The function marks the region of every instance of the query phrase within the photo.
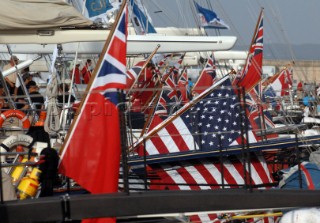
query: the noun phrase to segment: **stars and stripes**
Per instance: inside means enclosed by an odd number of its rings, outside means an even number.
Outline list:
[[[222,166],[219,158],[206,158],[194,160],[179,161],[162,164],[155,164],[151,165],[153,172],[158,174],[162,178],[163,188],[168,187],[173,190],[206,190],[222,188],[240,188],[246,186],[244,185],[250,181],[245,182],[244,175],[249,176],[249,164],[240,156],[231,155],[233,156],[223,157]],[[252,153],[250,156],[250,166],[252,186],[261,186],[261,188],[265,188],[264,184],[273,182],[265,161],[262,155]]]
[[[240,122],[240,111],[239,100],[230,86],[232,84],[225,83],[218,89],[214,91],[207,97],[203,99],[182,116],[182,118],[185,122],[190,124],[190,130],[195,133],[195,140],[199,142],[199,146],[204,149],[223,147],[230,145],[240,134],[241,123]]]
[[[240,122],[240,109],[238,96],[235,93],[234,89],[232,89],[229,77],[226,77],[221,80],[221,85],[211,87],[211,92],[204,97],[199,96],[201,100],[198,98],[196,103],[173,120],[168,122],[164,128],[157,128],[162,125],[163,119],[155,115],[155,116],[149,130],[150,133],[154,128],[160,130],[149,139],[146,142],[146,149],[149,154],[161,154],[193,150],[199,149],[206,150],[218,149],[230,145],[239,137],[241,133],[240,129],[244,126],[244,122]],[[241,120],[246,120],[243,116]],[[217,90],[213,88],[217,86]],[[184,109],[183,106],[180,110]]]
[[[156,114],[149,128],[150,138],[146,140],[145,147],[148,155],[164,155],[170,153],[201,150],[219,150],[219,148],[242,143],[238,140],[241,138],[241,129],[245,119],[240,111],[239,103],[239,99],[231,85],[230,78],[226,76],[220,80],[192,101],[188,103],[194,106],[186,105],[176,112],[178,116],[174,118],[175,112],[171,117],[164,119]],[[207,158],[192,160],[179,160],[171,162],[153,164],[149,165],[153,172],[160,176],[151,182],[150,189],[189,190],[204,190],[217,189],[222,187],[229,188],[236,188],[243,187],[249,178],[254,185],[259,185],[263,188],[262,184],[271,183],[272,181],[268,167],[263,157],[257,154],[251,154],[251,158],[249,164],[240,156],[233,156],[223,157],[222,164],[218,158]],[[211,221],[217,218],[215,214],[211,215],[205,214],[192,217],[202,222]],[[178,111],[188,108],[181,115]],[[159,183],[152,186],[152,182]],[[155,133],[151,132],[156,129]]]
[[[270,175],[268,168],[262,155],[252,153],[250,156],[250,164],[246,163],[241,156],[233,156],[223,157],[223,163],[220,162],[219,158],[208,158],[193,160],[180,161],[163,164],[155,164],[150,166],[153,173],[157,174],[160,178],[154,178],[151,182],[150,189],[159,190],[210,190],[224,188],[242,188],[250,181],[253,186],[259,186],[259,188],[266,188],[265,184],[272,183],[273,181]],[[217,220],[213,222],[227,222],[222,219],[218,219],[217,214],[199,214],[191,217],[192,221],[203,222],[209,222]],[[249,165],[250,165],[251,176],[249,172]],[[270,222],[268,221],[260,221],[263,222]]]

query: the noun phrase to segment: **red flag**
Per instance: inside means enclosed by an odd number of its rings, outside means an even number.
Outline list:
[[[268,84],[264,90],[265,91],[265,95],[273,97],[289,95],[289,92],[292,86],[292,69],[288,67],[284,69],[281,72],[274,76],[275,77],[271,79]]]
[[[63,174],[73,179],[84,188],[93,194],[110,193],[118,191],[118,185],[120,158],[120,132],[118,108],[117,107],[119,96],[116,89],[125,89],[126,85],[126,68],[127,12],[126,5],[119,18],[119,21],[111,35],[110,42],[107,41],[90,83],[87,90],[88,94],[84,99],[78,115],[76,117],[66,138],[61,156],[61,162],[58,170]],[[99,219],[98,222],[116,222],[112,219]]]
[[[141,72],[142,69],[146,62],[147,61],[143,60],[141,61],[140,61],[128,70],[126,74],[127,76],[127,89],[130,89]]]
[[[255,32],[253,38],[246,62],[246,64],[240,76],[235,79],[234,84],[245,88],[246,92],[248,92],[260,82],[262,77],[262,71],[263,49],[263,10],[262,10],[259,17]]]
[[[183,104],[188,102],[189,101],[187,89],[188,85],[188,75],[186,70],[184,70],[180,77],[178,81],[178,87],[180,92],[180,96],[179,101],[181,101]]]
[[[208,60],[197,81],[193,87],[192,89],[192,93],[195,93],[200,94],[215,83],[216,73],[215,68],[216,70],[215,64],[215,60],[213,54],[208,58]]]

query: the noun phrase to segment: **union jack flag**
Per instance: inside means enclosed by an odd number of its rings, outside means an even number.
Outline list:
[[[262,75],[262,71],[263,49],[263,9],[262,9],[259,17],[256,30],[254,34],[253,41],[249,50],[249,53],[247,58],[246,63],[242,72],[234,81],[234,84],[240,87],[244,87],[246,91],[247,92],[257,85],[259,81],[261,81]]]

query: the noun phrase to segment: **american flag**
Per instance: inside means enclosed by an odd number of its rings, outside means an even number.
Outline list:
[[[214,54],[212,52],[212,54],[208,59],[204,68],[198,78],[192,89],[192,92],[195,93],[200,94],[204,91],[209,87],[212,86],[215,81],[216,77],[216,70]]]
[[[179,161],[163,164],[156,164],[149,166],[152,168],[152,172],[157,174],[159,178],[155,178],[151,181],[150,188],[154,190],[210,190],[223,188],[242,188],[246,185],[244,176],[251,179],[252,185],[259,185],[273,182],[270,175],[269,171],[263,156],[253,153],[250,158],[251,162],[250,161],[251,177],[249,174],[248,163],[245,164],[241,156],[233,156],[223,157],[223,163],[220,162],[219,158],[208,158],[193,160]],[[221,223],[226,221],[218,218],[217,214],[200,214],[191,217],[192,222],[217,222]],[[264,223],[269,221],[260,221]],[[266,188],[262,186],[259,188]]]
[[[199,149],[208,150],[217,150],[221,147],[237,144],[241,133],[240,129],[244,122],[241,123],[239,100],[232,87],[228,75],[220,80],[192,101],[185,105],[170,117],[164,121],[160,116],[155,115],[148,134],[145,136],[149,138],[146,142],[146,149],[149,154],[161,154]],[[249,141],[254,140],[250,136]],[[241,120],[245,120],[244,116]],[[214,89],[218,87],[220,89]]]
[[[246,92],[248,92],[260,82],[262,77],[262,71],[263,49],[263,9],[262,9],[257,23],[257,27],[255,31],[249,52],[246,62],[246,63],[242,72],[234,81],[234,85],[245,88]]]
[[[229,86],[231,86],[230,80],[225,82],[219,87],[221,88],[214,91],[181,116],[185,123],[188,123],[190,132],[194,132],[195,136],[195,140],[201,149],[211,149],[228,146],[237,138],[240,136],[242,123],[240,117],[240,111],[239,100],[233,89]]]
[[[174,116],[168,117],[164,122],[162,117],[155,115],[151,126],[150,126],[152,137],[146,141],[146,150],[149,155],[158,154],[162,154],[195,150],[218,150],[220,146],[227,146],[233,144],[238,144],[240,133],[241,124],[240,119],[240,109],[238,105],[239,100],[235,92],[231,87],[231,82],[227,76],[216,82],[217,83],[198,97],[202,100],[195,99],[192,101],[197,101],[193,106],[188,108],[185,112],[174,119]],[[244,175],[249,175],[247,163],[245,166],[242,158],[237,156],[223,157],[222,165],[217,159],[211,158],[206,158],[198,160],[192,160],[178,161],[162,164],[163,163],[149,165],[153,172],[158,174],[159,178],[151,181],[154,183],[159,183],[163,186],[155,185],[151,185],[150,189],[189,190],[204,190],[220,188],[223,183],[227,187],[241,187],[245,184]],[[255,186],[256,185],[272,182],[269,171],[263,157],[256,154],[252,154],[250,165],[251,171],[250,178]],[[204,215],[193,216],[192,219],[202,222],[217,220],[217,215]],[[157,130],[156,134],[152,134],[152,129]],[[169,121],[162,129],[160,126]],[[179,110],[182,110],[189,105],[187,104]]]

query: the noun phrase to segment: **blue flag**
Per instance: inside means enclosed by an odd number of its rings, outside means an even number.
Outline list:
[[[141,1],[137,0],[130,0],[129,2],[132,9],[131,12],[132,13],[131,18],[132,22],[137,33],[137,34],[156,33],[156,31],[153,25],[152,25],[150,16],[147,13],[144,7],[142,6]]]
[[[87,0],[86,3],[86,7],[90,18],[93,17],[97,16],[101,14],[105,13],[109,10],[113,8],[114,7],[110,4],[109,0]]]
[[[196,3],[195,3],[200,19],[200,24],[202,27],[218,29],[230,29],[230,28],[222,19],[218,18],[217,14],[215,12],[208,9],[202,7]]]

